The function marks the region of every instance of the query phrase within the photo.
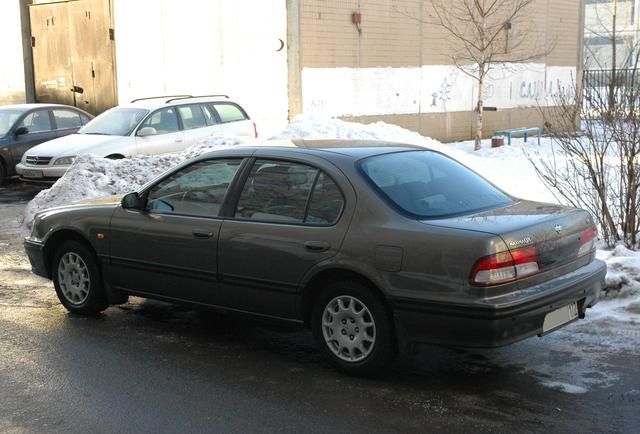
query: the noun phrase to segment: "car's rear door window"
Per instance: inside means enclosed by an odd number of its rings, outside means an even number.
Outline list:
[[[338,220],[344,205],[344,199],[340,190],[333,180],[323,172],[319,172],[314,186],[309,204],[305,222],[313,224],[323,225],[332,224]]]
[[[298,163],[281,161],[257,160],[254,164],[241,193],[236,210],[235,217],[254,220],[299,223],[304,222],[308,201],[318,173],[318,169]]]
[[[205,103],[206,104],[200,104],[200,106],[203,112],[206,122],[208,126],[214,125],[218,123],[216,116],[212,107]]]
[[[419,218],[435,218],[466,213],[503,206],[511,202],[511,198],[483,178],[454,160],[436,152],[428,151],[409,151],[373,156],[365,159],[358,164],[365,175],[386,198],[403,211]]]
[[[257,160],[254,164],[241,192],[235,212],[236,218],[270,222],[274,222],[315,225],[332,225],[338,220],[344,206],[344,198],[341,191],[334,181],[325,173],[319,169],[308,165],[294,162],[270,160]]]
[[[214,103],[213,105],[219,116],[221,122],[224,123],[238,121],[246,120],[247,117],[243,110],[238,107],[237,105],[229,103]]]
[[[224,160],[212,160],[202,161],[188,166],[173,174],[151,188],[148,194],[146,210],[150,212],[205,217],[218,217],[226,193],[241,163],[242,159],[226,159]]]
[[[56,123],[57,129],[63,129],[80,128],[83,124],[82,120],[79,113],[71,110],[59,109],[54,109],[53,113]]]
[[[202,109],[202,105],[198,104],[189,105],[183,106],[178,107],[178,111],[182,120],[184,129],[187,130],[206,127],[208,124]]]

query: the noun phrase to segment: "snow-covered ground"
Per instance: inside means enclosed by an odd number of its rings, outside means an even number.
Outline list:
[[[539,158],[550,158],[553,150],[552,141],[546,137],[542,139],[539,147],[534,138],[526,144],[517,139],[513,145],[492,149],[486,140],[481,151],[473,151],[473,141],[445,144],[399,127],[380,122],[367,125],[320,117],[301,115],[293,120],[281,134],[273,139],[307,138],[370,139],[409,143],[442,151],[478,172],[509,193],[520,198],[548,202],[558,202],[553,193],[546,188],[538,178],[533,167],[524,154],[525,149]],[[28,205],[25,212],[25,229],[30,226],[35,213],[45,208],[67,204],[86,199],[126,193],[137,189],[161,173],[185,160],[210,150],[240,144],[239,139],[211,139],[180,153],[115,160],[108,160],[91,156],[79,157],[63,178],[52,187],[39,193]],[[634,346],[629,347],[629,337],[614,331],[624,330],[632,334],[640,324],[640,253],[618,246],[612,250],[599,250],[596,255],[607,263],[608,269],[606,280],[607,290],[602,301],[588,312],[589,323],[579,322],[544,339],[558,340],[564,346],[563,337],[569,332],[581,339],[582,351],[590,351],[605,345],[636,351]],[[565,370],[548,365],[543,355],[536,355],[540,362],[537,371],[541,373],[541,383],[571,393],[583,393],[592,384],[604,384],[612,379],[605,376],[603,380],[575,379],[574,370],[589,372],[593,367],[569,367]],[[549,380],[546,371],[556,372]],[[599,338],[601,332],[606,338]]]

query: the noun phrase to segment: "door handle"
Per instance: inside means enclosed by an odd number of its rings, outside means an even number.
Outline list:
[[[311,251],[316,252],[322,252],[327,250],[330,248],[330,244],[325,242],[319,241],[306,241],[304,244],[305,248]]]
[[[183,142],[183,139],[177,138],[179,139],[175,139],[175,143],[179,143]]]
[[[203,229],[194,229],[192,232],[193,236],[197,238],[201,238],[205,239],[212,238],[214,235],[212,231],[208,231]]]

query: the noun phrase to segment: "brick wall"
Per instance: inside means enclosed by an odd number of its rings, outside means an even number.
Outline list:
[[[450,57],[451,47],[443,30],[429,21],[430,0],[300,0],[300,68],[373,68],[388,67],[395,68],[418,67],[425,65],[447,65],[453,63]],[[533,62],[562,67],[576,67],[578,59],[579,23],[581,2],[577,0],[536,0],[529,15],[515,25],[513,31],[526,31],[536,36],[527,40],[536,50],[544,51],[545,46],[553,50],[546,56]],[[381,120],[399,125],[442,140],[456,140],[470,138],[474,131],[474,114],[471,110],[461,112],[392,114],[382,114],[374,116],[342,116],[343,118],[369,122]],[[512,108],[485,113],[485,135],[490,136],[494,130],[524,126],[541,126],[542,120],[537,108]],[[362,14],[361,35],[351,21],[351,14],[358,11]]]

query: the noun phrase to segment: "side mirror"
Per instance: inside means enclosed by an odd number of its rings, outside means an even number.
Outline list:
[[[14,135],[17,136],[23,135],[29,133],[28,128],[23,126],[24,127],[20,127],[15,130]]]
[[[152,127],[145,127],[138,130],[136,135],[140,137],[144,137],[156,135],[157,133],[156,129]]]
[[[137,192],[132,192],[124,195],[121,201],[121,205],[123,209],[128,209],[141,210],[141,198]]]

